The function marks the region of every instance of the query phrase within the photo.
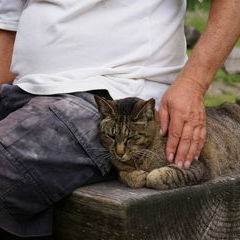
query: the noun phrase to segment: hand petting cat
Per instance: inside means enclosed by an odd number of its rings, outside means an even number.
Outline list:
[[[187,87],[186,82],[182,85],[174,84],[168,91],[164,97],[161,109],[173,109],[171,113],[173,117],[173,133],[178,125],[179,134],[175,132],[173,139],[176,143],[182,139],[182,143],[178,144],[178,150],[183,157],[179,162],[183,163],[184,157],[190,162],[190,158],[200,151],[202,145],[206,134],[206,127],[208,132],[207,140],[204,145],[200,155],[199,160],[194,160],[189,168],[185,169],[170,163],[167,159],[165,152],[168,138],[160,135],[158,115],[155,115],[155,101],[153,98],[146,101],[138,98],[127,98],[116,100],[108,100],[95,95],[96,102],[100,114],[99,135],[102,144],[105,149],[101,149],[99,154],[105,157],[106,161],[110,161],[119,172],[119,178],[126,185],[133,188],[139,188],[146,187],[161,190],[166,190],[198,184],[209,180],[213,180],[221,176],[229,176],[240,172],[240,150],[239,146],[240,126],[240,104],[226,103],[219,106],[206,108],[206,115],[203,103],[203,95],[196,92],[196,88],[191,88],[192,84]],[[186,148],[190,154],[185,152],[185,157],[183,154]],[[179,97],[181,101],[173,101]],[[169,119],[165,118],[166,122],[170,122]],[[182,88],[183,85],[188,88]],[[180,120],[180,124],[176,120]]]
[[[233,47],[240,34],[239,26],[240,24],[240,17],[239,13],[240,5],[240,0],[212,0],[209,17],[206,29],[194,49],[182,71],[173,85],[167,90],[162,99],[162,103],[160,107],[160,117],[162,132],[163,136],[168,132],[169,139],[167,144],[166,153],[170,162],[174,162],[180,167],[188,168],[194,158],[198,157],[203,145],[204,140],[206,135],[205,118],[203,99],[204,94],[212,80],[217,70],[223,63]]]
[[[162,99],[160,109],[161,135],[166,135],[168,130],[168,140],[166,150],[166,156],[170,162],[175,162],[179,168],[189,168],[193,159],[197,160],[203,147],[206,136],[206,115],[203,100],[203,94],[190,84],[179,84],[176,82],[167,90]]]

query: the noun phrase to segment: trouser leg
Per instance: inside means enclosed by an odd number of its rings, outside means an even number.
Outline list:
[[[103,148],[97,137],[98,131],[99,116],[93,101],[93,97],[89,94],[84,94],[77,97],[67,95],[55,97],[39,97],[33,98],[30,102],[20,109],[11,113],[0,122],[0,227],[10,232],[20,236],[41,236],[51,234],[51,228],[52,220],[51,209],[53,204],[69,195],[76,188],[89,183],[102,181],[107,179],[110,167],[110,163],[102,156],[98,150]]]

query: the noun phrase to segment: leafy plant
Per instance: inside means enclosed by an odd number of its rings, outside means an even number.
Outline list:
[[[225,84],[227,85],[234,86],[238,83],[240,83],[240,74],[229,74],[225,73],[222,69],[219,69],[217,73],[215,78],[218,79],[223,79]]]
[[[217,95],[206,95],[205,98],[205,105],[208,106],[214,106],[219,105],[225,102],[235,102],[237,97],[239,97],[238,95],[230,93],[225,93],[227,94]]]
[[[208,9],[210,5],[210,0],[204,0],[201,4],[199,1],[195,0],[188,0],[187,2],[187,6],[188,10],[192,11],[196,9],[197,8],[199,8]]]

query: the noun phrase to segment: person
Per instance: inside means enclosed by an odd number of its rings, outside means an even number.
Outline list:
[[[169,161],[175,163],[180,167],[188,168],[193,160],[199,157],[206,135],[206,118],[204,108],[203,97],[216,72],[228,55],[239,37],[240,29],[240,2],[236,0],[212,0],[207,27],[193,51],[191,57],[187,59],[183,20],[186,8],[186,0],[161,0],[153,1],[107,0],[69,1],[55,0],[0,0],[0,72],[1,90],[0,113],[1,117],[0,132],[0,228],[20,237],[45,236],[52,234],[53,204],[69,195],[74,189],[82,185],[111,178],[111,166],[101,154],[101,145],[97,137],[97,126],[99,118],[93,98],[94,94],[114,99],[129,97],[138,97],[144,99],[155,98],[159,112],[162,135],[168,135],[166,154]]]

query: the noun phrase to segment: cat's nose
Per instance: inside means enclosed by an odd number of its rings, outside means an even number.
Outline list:
[[[125,152],[125,145],[122,143],[118,144],[116,146],[116,154],[120,157],[122,158],[124,156]]]

